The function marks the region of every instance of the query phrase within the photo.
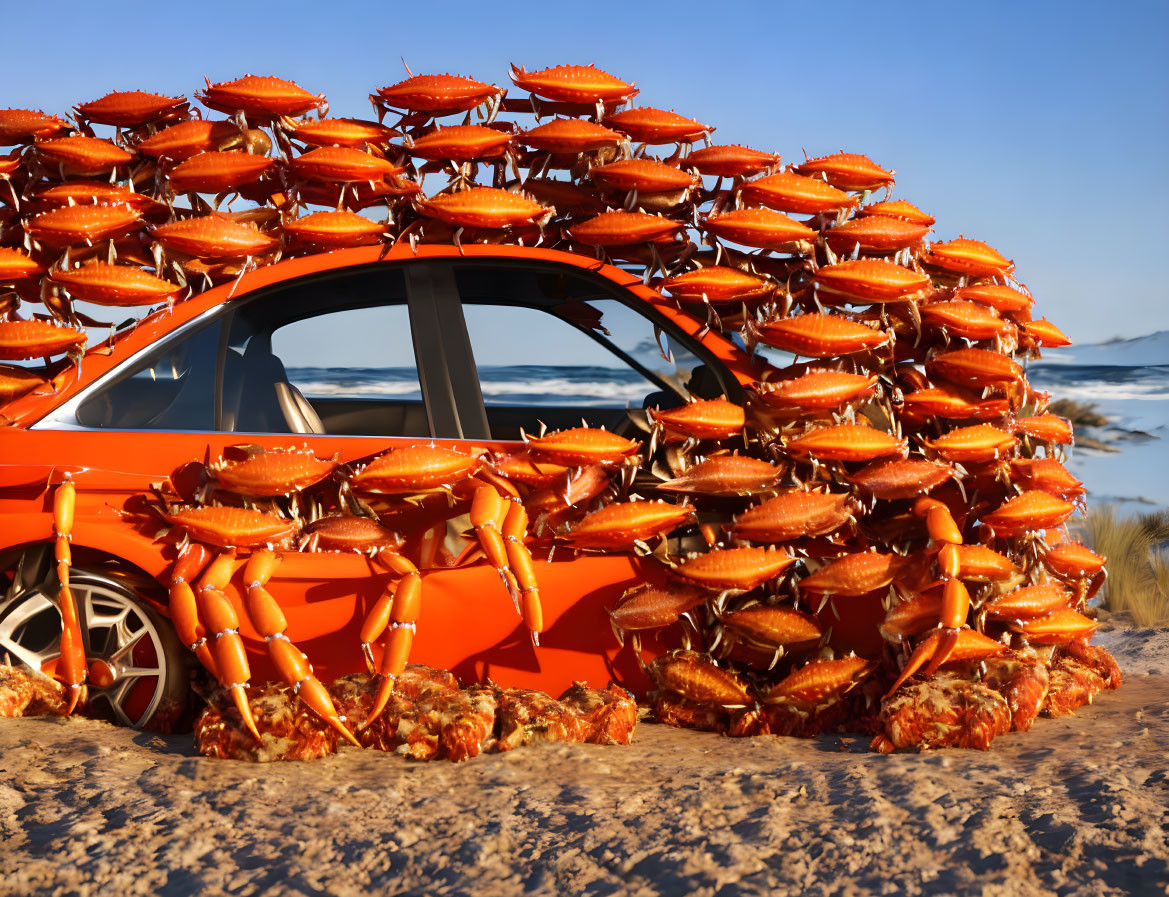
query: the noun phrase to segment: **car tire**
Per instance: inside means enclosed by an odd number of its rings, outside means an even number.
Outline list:
[[[83,713],[123,725],[160,732],[174,731],[186,719],[190,698],[191,655],[178,640],[172,625],[125,582],[99,572],[73,568],[69,582],[77,604],[89,674]],[[6,597],[0,598],[0,658],[7,654],[12,661],[37,670],[53,670],[58,657],[62,620],[56,601],[55,575],[31,586],[17,575]]]

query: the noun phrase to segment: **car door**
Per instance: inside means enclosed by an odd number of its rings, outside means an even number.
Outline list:
[[[553,261],[469,258],[447,261],[460,302],[461,318],[450,326],[465,333],[478,388],[482,401],[479,423],[498,453],[522,451],[521,433],[586,425],[606,428],[635,439],[647,439],[645,409],[679,406],[690,397],[741,396],[741,387],[715,357],[640,298],[597,273]],[[597,653],[610,655],[610,672],[629,682],[640,678],[629,652],[612,654],[616,643],[610,633],[595,625],[629,588],[664,576],[659,564],[629,552],[585,553],[543,548],[535,567],[545,601],[569,609],[552,619],[538,653],[571,649],[586,641]],[[649,650],[661,650],[652,638],[645,640]]]

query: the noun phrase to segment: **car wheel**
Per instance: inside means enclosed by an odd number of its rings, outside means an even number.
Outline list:
[[[189,654],[180,643],[170,623],[137,596],[128,585],[104,574],[74,567],[69,580],[77,605],[89,675],[86,714],[131,727],[170,731],[185,713],[189,695]],[[58,660],[62,618],[55,600],[56,578],[51,574],[33,583],[18,571],[0,605],[0,658],[5,654],[34,670],[53,671]]]

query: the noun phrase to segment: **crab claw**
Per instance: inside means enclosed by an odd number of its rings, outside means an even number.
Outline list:
[[[943,592],[941,622],[936,647],[923,674],[930,677],[943,664],[948,660],[954,651],[960,631],[966,622],[970,606],[970,595],[962,581],[957,579],[946,580]]]
[[[983,659],[1000,654],[1006,650],[1005,645],[971,629],[958,629],[952,649],[948,652],[947,661],[972,660]],[[888,698],[893,694],[931,658],[945,639],[945,630],[935,628],[911,655],[898,679],[883,697]]]

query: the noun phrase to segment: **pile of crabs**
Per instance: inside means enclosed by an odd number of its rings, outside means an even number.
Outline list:
[[[781,361],[738,402],[722,397],[649,413],[650,434],[638,441],[587,426],[528,438],[525,450],[503,455],[410,444],[348,466],[298,450],[241,450],[208,464],[201,488],[162,495],[157,509],[186,545],[167,581],[176,630],[225,688],[197,727],[204,752],[237,755],[279,716],[280,737],[326,752],[340,739],[411,752],[409,732],[427,733],[415,755],[472,756],[456,732],[475,731],[478,746],[507,743],[516,718],[548,737],[627,741],[634,725],[627,694],[573,690],[560,700],[483,686],[461,689],[441,672],[407,665],[427,568],[489,560],[535,639],[543,626],[533,552],[643,551],[663,573],[611,608],[613,633],[640,656],[643,633],[660,633],[684,646],[649,661],[652,714],[661,721],[734,735],[865,731],[878,751],[910,746],[988,746],[997,733],[1028,729],[1037,713],[1065,714],[1121,681],[1113,660],[1095,645],[1089,604],[1104,579],[1104,559],[1067,535],[1083,487],[1061,463],[1073,431],[1029,385],[1021,360],[1069,342],[1055,325],[1032,316],[1033,299],[1000,252],[973,238],[927,243],[935,218],[891,194],[894,174],[864,156],[843,152],[782,167],[778,154],[710,141],[711,127],[668,110],[630,106],[636,87],[589,65],[538,70],[511,69],[516,91],[453,75],[413,75],[370,96],[378,119],[327,118],[325,99],[282,79],[250,76],[207,86],[196,98],[221,117],[194,116],[186,98],[119,92],[76,107],[73,121],[29,110],[0,110],[0,142],[16,148],[0,162],[0,358],[24,363],[0,366],[0,404],[67,378],[96,322],[74,305],[149,306],[172,302],[283,257],[373,243],[507,243],[563,249],[640,267],[661,300]],[[371,676],[322,685],[289,637],[281,609],[264,586],[285,551],[365,551],[395,577],[367,618],[361,637]],[[74,705],[86,672],[68,592],[68,540],[73,493],[63,483],[54,506],[63,594],[62,674]],[[235,607],[222,591],[240,557],[246,557],[247,613],[286,683],[252,688]],[[459,556],[444,555],[439,539],[404,542],[395,533],[402,516],[438,504],[467,517],[472,538]]]

